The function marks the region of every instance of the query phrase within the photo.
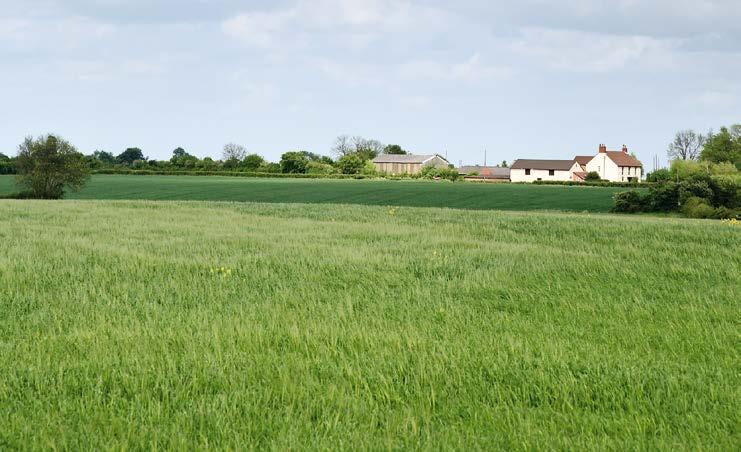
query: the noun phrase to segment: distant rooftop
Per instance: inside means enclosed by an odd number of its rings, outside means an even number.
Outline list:
[[[576,161],[574,160],[546,160],[524,159],[517,159],[510,169],[523,169],[546,170],[554,170],[567,171],[572,168]]]
[[[404,155],[394,154],[382,154],[373,159],[373,163],[401,163],[422,164],[434,158],[439,156],[434,154],[432,155],[414,155],[408,154]]]

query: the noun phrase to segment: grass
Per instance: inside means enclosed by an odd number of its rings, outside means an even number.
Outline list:
[[[393,206],[442,207],[482,210],[545,210],[601,212],[608,212],[613,204],[613,193],[627,190],[622,188],[543,186],[512,184],[486,184],[419,181],[260,179],[248,179],[231,177],[96,175],[81,192],[67,195],[70,199],[177,200],[262,202],[289,203],[331,203]],[[0,176],[0,194],[16,191],[13,176]]]
[[[324,205],[124,201],[0,202],[0,426],[0,449],[495,449],[734,450],[739,445],[739,345],[740,229],[720,222],[641,217]]]

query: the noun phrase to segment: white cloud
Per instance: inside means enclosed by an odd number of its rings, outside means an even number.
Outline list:
[[[462,62],[452,63],[445,63],[437,61],[427,60],[422,60],[414,61],[401,65],[399,69],[399,74],[403,79],[414,80],[426,79],[435,80],[474,81],[495,78],[507,78],[512,75],[512,71],[509,67],[488,65],[483,62],[480,53],[475,53],[468,59]]]
[[[317,36],[328,33],[340,39],[335,42],[357,48],[366,46],[385,33],[407,33],[412,36],[414,30],[423,30],[427,33],[448,25],[450,21],[450,15],[442,10],[436,8],[414,4],[410,2],[393,0],[299,0],[294,6],[271,11],[245,12],[222,22],[222,31],[227,35],[248,45],[261,48],[295,46]]]
[[[620,69],[634,62],[649,66],[669,66],[673,60],[672,52],[679,47],[681,41],[676,39],[663,39],[646,36],[631,36],[602,34],[569,30],[561,30],[541,28],[526,28],[521,30],[521,36],[510,45],[510,50],[517,54],[526,56],[544,63],[552,68],[576,72],[606,72]]]

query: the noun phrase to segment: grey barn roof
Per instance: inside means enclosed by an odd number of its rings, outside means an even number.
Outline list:
[[[414,155],[406,154],[408,155],[388,154],[382,154],[373,159],[373,163],[400,163],[421,164],[439,155]],[[441,159],[445,160],[444,158],[440,157]]]
[[[576,161],[574,160],[546,160],[524,159],[517,159],[511,167],[513,169],[523,169],[546,170],[554,170],[567,171],[571,169]]]

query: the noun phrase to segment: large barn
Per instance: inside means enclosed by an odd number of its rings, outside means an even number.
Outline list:
[[[382,154],[375,158],[373,161],[377,171],[392,175],[409,174],[419,174],[424,166],[433,166],[437,168],[448,168],[450,164],[447,160],[437,154],[431,155],[410,155]]]

